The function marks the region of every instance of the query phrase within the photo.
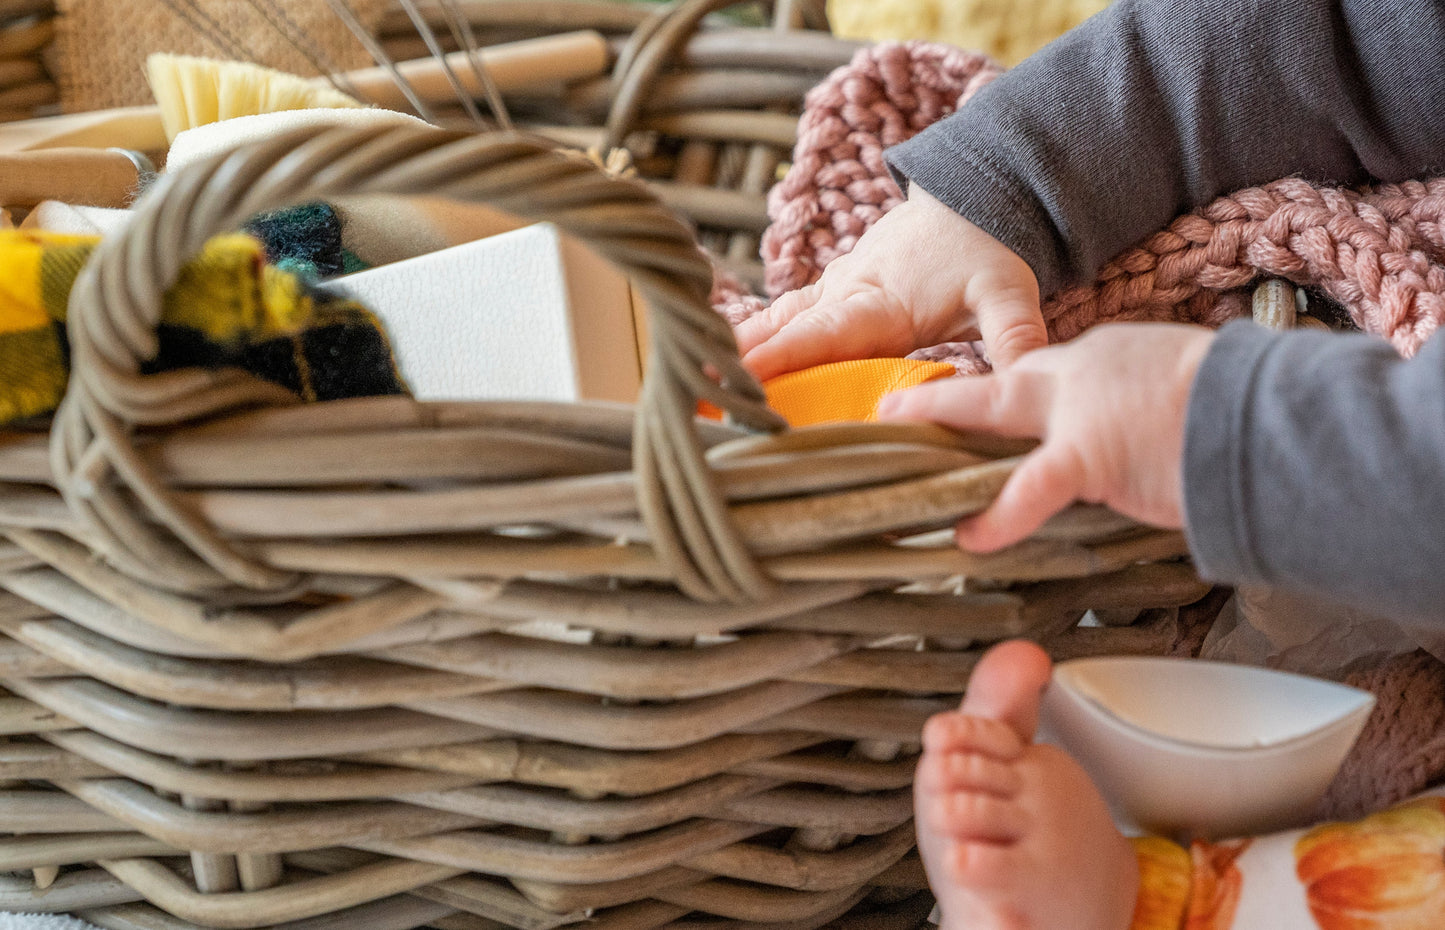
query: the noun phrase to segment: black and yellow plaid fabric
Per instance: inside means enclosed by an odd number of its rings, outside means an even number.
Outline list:
[[[308,400],[406,393],[385,335],[374,315],[358,304],[312,290],[299,275],[268,263],[265,245],[248,234],[217,236],[183,271],[165,297],[160,330],[160,354],[145,367],[152,371],[191,366],[238,366],[288,388]],[[0,423],[46,414],[56,407],[66,387],[68,364],[64,325],[70,288],[99,239],[30,231],[0,230]]]

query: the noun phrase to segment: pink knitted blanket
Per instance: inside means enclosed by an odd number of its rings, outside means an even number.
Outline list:
[[[1261,276],[1278,276],[1327,294],[1346,308],[1360,328],[1388,339],[1402,355],[1412,355],[1445,317],[1445,178],[1350,190],[1289,178],[1232,193],[1186,215],[1109,261],[1094,283],[1053,294],[1042,308],[1053,341],[1068,340],[1093,324],[1118,320],[1175,320],[1218,326],[1245,311],[1242,289]],[[1001,71],[983,55],[926,42],[885,43],[864,49],[807,96],[791,169],[769,196],[770,225],[762,246],[769,297],[815,281],[828,261],[850,250],[864,231],[904,197],[883,165],[882,152],[952,112]],[[724,285],[714,293],[715,304],[734,324],[761,309],[764,301]],[[947,358],[965,371],[985,370],[978,344],[954,344],[916,352],[920,357]]]

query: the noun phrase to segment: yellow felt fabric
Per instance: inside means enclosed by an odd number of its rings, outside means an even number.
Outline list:
[[[268,263],[265,245],[250,235],[215,236],[181,271],[177,281],[163,296],[161,356],[147,363],[162,367],[238,365],[258,376],[287,387],[307,400],[399,393],[404,390],[386,339],[374,317],[361,306],[338,298],[316,298],[295,275]],[[70,288],[100,239],[30,230],[0,230],[0,424],[49,413],[63,396],[68,376],[64,329]]]
[[[92,243],[88,237],[10,230],[0,233],[0,334],[30,331],[47,326],[53,321],[43,302],[43,260],[48,250]]]
[[[200,254],[183,267],[167,296],[164,317],[165,322],[203,332],[211,339],[228,342],[243,338],[268,337],[297,330],[312,316],[313,306],[297,278],[267,264],[264,246],[252,236],[238,234],[223,234],[208,241]]]
[[[878,403],[885,394],[954,375],[957,369],[946,363],[897,358],[846,361],[821,365],[769,379],[763,384],[769,405],[793,426],[798,427],[819,423],[876,420]]]

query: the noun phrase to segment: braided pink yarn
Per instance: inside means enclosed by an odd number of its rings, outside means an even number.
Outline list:
[[[1053,339],[1062,342],[1105,320],[1174,320],[1217,326],[1243,312],[1248,303],[1230,292],[1266,274],[1325,291],[1347,308],[1360,328],[1387,338],[1401,354],[1412,355],[1445,318],[1445,179],[1387,185],[1357,191],[1321,186],[1293,177],[1232,193],[1184,216],[1107,263],[1093,284],[1060,291],[1042,308]],[[863,232],[903,198],[882,162],[882,149],[907,139],[949,113],[1000,72],[985,56],[932,43],[885,43],[863,50],[808,95],[790,171],[769,195],[770,226],[763,239],[767,290],[772,297],[816,280],[827,262],[851,249]],[[760,310],[764,302],[721,287],[715,296],[722,312],[735,323]],[[982,370],[983,359],[965,344],[939,347],[915,355],[953,360],[964,371]]]
[[[985,56],[932,42],[884,43],[859,50],[849,63],[807,94],[792,164],[784,179],[770,191],[768,202],[771,223],[762,240],[768,294],[774,296],[815,281],[828,261],[851,250],[861,234],[904,197],[888,173],[881,158],[884,148],[904,141],[949,114],[1002,71]]]
[[[1043,307],[1054,340],[1067,340],[1097,323],[1116,320],[1174,320],[1219,325],[1238,313],[1238,303],[1220,301],[1222,291],[1244,287],[1261,275],[1281,277],[1323,290],[1347,308],[1361,329],[1387,338],[1403,355],[1412,355],[1445,318],[1445,273],[1441,221],[1445,208],[1445,179],[1380,186],[1359,191],[1321,186],[1293,178],[1231,193],[1184,217],[1108,262],[1093,284],[1061,291]]]
[[[1445,769],[1445,740],[1445,665],[1432,655],[1417,652],[1394,658],[1347,676],[1346,683],[1372,692],[1378,700],[1375,709],[1315,813],[1323,819],[1352,819],[1405,799],[1439,780]]]

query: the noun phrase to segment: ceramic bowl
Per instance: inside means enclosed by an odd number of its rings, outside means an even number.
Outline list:
[[[1103,657],[1065,661],[1057,666],[1043,702],[1041,725],[1045,738],[1070,751],[1090,774],[1124,825],[1167,836],[1212,838],[1263,833],[1303,824],[1339,768],[1375,703],[1370,693],[1324,680],[1261,668],[1197,660],[1150,657]]]

